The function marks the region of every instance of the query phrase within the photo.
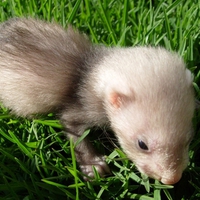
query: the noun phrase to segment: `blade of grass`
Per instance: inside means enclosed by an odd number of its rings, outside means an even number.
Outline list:
[[[73,8],[69,17],[67,21],[69,22],[67,23],[72,23],[75,17],[79,7],[82,0],[77,0],[74,7]]]
[[[78,183],[77,170],[76,161],[75,154],[74,150],[75,146],[73,142],[72,138],[70,138],[70,148],[72,160],[73,169],[74,173],[74,179],[76,187],[76,198],[74,199],[79,200],[79,190]]]
[[[33,157],[32,151],[31,153],[30,151],[26,145],[26,144],[19,140],[12,131],[8,130],[9,135],[13,138],[13,142],[15,142],[25,155],[27,155],[31,160]]]

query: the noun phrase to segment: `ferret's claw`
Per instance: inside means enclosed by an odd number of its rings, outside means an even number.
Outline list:
[[[83,178],[87,181],[90,179],[87,177],[94,178],[95,176],[93,168],[94,167],[101,177],[105,176],[106,174],[110,174],[110,170],[103,157],[96,157],[92,159],[89,159],[91,160],[87,163],[83,164],[80,165],[81,172],[82,171],[86,176]]]

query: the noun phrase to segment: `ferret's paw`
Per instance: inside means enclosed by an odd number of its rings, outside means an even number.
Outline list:
[[[95,177],[93,167],[95,167],[95,168],[101,177],[105,176],[106,174],[110,174],[110,170],[108,166],[104,160],[104,157],[96,157],[88,161],[88,163],[82,164],[80,166],[81,171],[86,175],[85,177],[83,178],[87,181],[90,180],[86,177],[87,175],[88,177],[93,178]]]

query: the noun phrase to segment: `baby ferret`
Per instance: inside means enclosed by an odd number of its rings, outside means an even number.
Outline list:
[[[183,61],[176,53],[172,53],[160,47],[135,47],[123,48],[92,45],[86,37],[70,27],[66,30],[56,24],[28,18],[15,18],[2,23],[0,28],[0,99],[3,104],[19,116],[31,116],[35,114],[54,112],[58,114],[68,136],[76,142],[86,129],[96,126],[109,126],[115,133],[123,150],[135,164],[139,171],[166,184],[173,184],[179,181],[188,163],[188,149],[192,136],[192,120],[195,104],[191,72],[187,70]],[[98,154],[86,137],[75,149],[77,160],[83,173],[91,177],[94,176],[92,166],[95,166],[101,177],[110,171],[103,156]]]

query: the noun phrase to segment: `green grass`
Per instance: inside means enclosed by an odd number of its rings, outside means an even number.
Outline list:
[[[82,200],[89,199],[111,199],[115,200],[128,199],[156,200],[163,199],[200,199],[200,161],[199,157],[200,151],[200,135],[199,124],[200,114],[196,113],[194,119],[195,138],[191,144],[190,151],[190,163],[184,174],[180,182],[173,186],[168,186],[142,176],[135,168],[133,163],[127,160],[126,157],[120,149],[116,148],[114,150],[106,152],[107,156],[107,161],[111,168],[113,174],[105,178],[100,178],[97,173],[94,182],[84,182],[76,162],[73,149],[73,143],[65,138],[62,133],[62,128],[55,116],[51,114],[42,118],[30,120],[19,118],[9,114],[8,110],[2,106],[0,116],[0,199],[7,200],[26,200],[39,199],[43,200],[70,199]],[[200,82],[200,74],[199,70],[200,64],[200,0],[169,0],[165,1],[157,0],[152,1],[142,0],[135,1],[123,0],[70,0],[43,0],[39,1],[33,0],[4,0],[0,2],[0,20],[4,21],[12,17],[19,16],[30,16],[40,18],[49,21],[55,21],[59,23],[64,27],[69,23],[83,32],[87,34],[94,43],[101,43],[108,46],[114,46],[159,45],[178,52],[184,59],[188,67],[194,74],[194,86],[197,98],[200,98],[200,90],[198,86]],[[94,142],[100,149],[102,148],[98,140]]]

